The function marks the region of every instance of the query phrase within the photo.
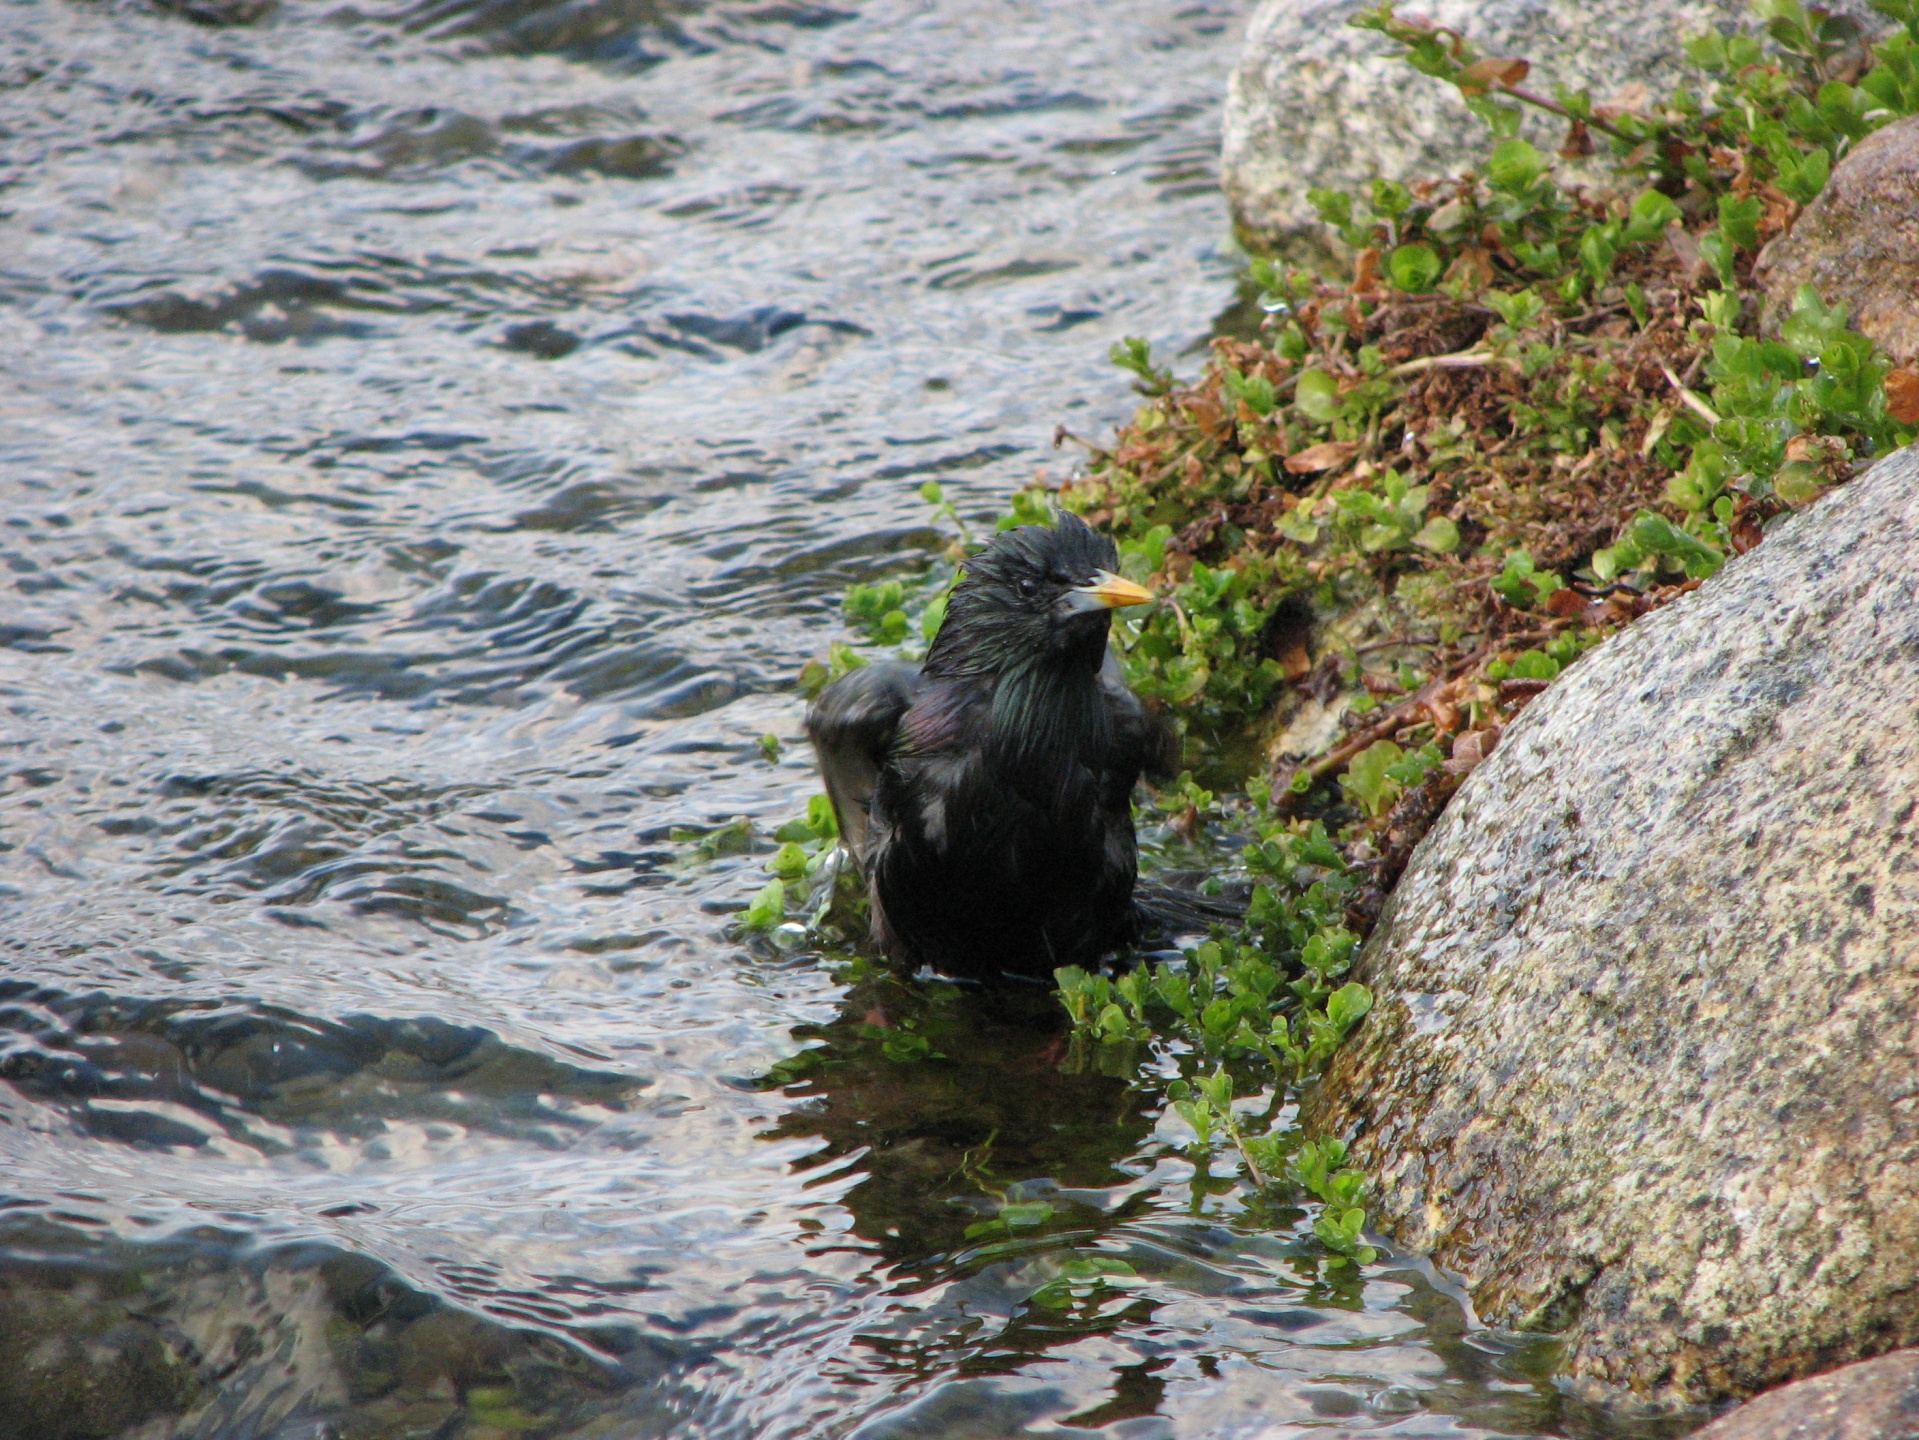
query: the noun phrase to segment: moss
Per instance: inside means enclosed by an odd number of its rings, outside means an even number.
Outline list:
[[[0,1283],[0,1432],[59,1440],[85,1440],[116,1435],[151,1418],[184,1414],[199,1399],[200,1385],[177,1337],[98,1283],[84,1282],[68,1287],[37,1284],[30,1279],[11,1277]]]

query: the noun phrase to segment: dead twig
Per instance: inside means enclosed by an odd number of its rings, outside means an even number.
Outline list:
[[[1392,710],[1318,758],[1296,768],[1283,786],[1274,786],[1275,803],[1289,803],[1293,785],[1303,773],[1314,784],[1346,765],[1349,761],[1378,741],[1390,738],[1401,730],[1419,722],[1429,703],[1440,691],[1468,673],[1501,642],[1486,641]]]
[[[1516,373],[1521,373],[1519,362],[1511,358],[1480,351],[1466,351],[1409,360],[1389,368],[1384,373],[1390,377],[1399,377],[1435,369],[1468,368],[1491,365],[1506,365]]]
[[[1716,426],[1721,418],[1703,398],[1685,385],[1671,366],[1662,363],[1660,368],[1684,404],[1691,409],[1709,424]]]
[[[1085,448],[1096,459],[1105,461],[1111,459],[1111,452],[1106,448],[1071,431],[1063,423],[1057,426],[1053,442],[1054,449],[1060,449],[1068,440]]]

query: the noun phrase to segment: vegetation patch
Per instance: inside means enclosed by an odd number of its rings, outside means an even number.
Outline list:
[[[1131,685],[1183,725],[1196,772],[1239,781],[1219,759],[1250,733],[1265,757],[1239,797],[1222,800],[1188,773],[1141,819],[1162,863],[1234,846],[1252,898],[1243,928],[1112,976],[1061,970],[1058,994],[1075,1027],[1067,1063],[1137,1076],[1190,1131],[1197,1174],[1219,1153],[1234,1156],[1248,1206],[1311,1237],[1304,1265],[1367,1263],[1363,1182],[1336,1142],[1307,1142],[1291,1125],[1296,1096],[1372,1004],[1346,971],[1413,847],[1514,717],[1586,649],[1707,579],[1781,520],[1911,437],[1919,423],[1919,374],[1897,368],[1808,289],[1776,334],[1763,333],[1755,263],[1862,136],[1919,108],[1919,0],[1873,0],[1897,29],[1870,47],[1852,23],[1790,0],[1769,0],[1752,26],[1691,44],[1697,79],[1666,98],[1539,91],[1523,58],[1480,55],[1466,37],[1376,8],[1353,22],[1390,38],[1415,70],[1458,89],[1489,127],[1484,165],[1462,176],[1310,197],[1351,264],[1337,279],[1256,260],[1250,274],[1267,320],[1255,335],[1220,338],[1198,379],[1180,383],[1136,340],[1113,350],[1143,396],[1134,419],[1059,492],[1021,492],[1001,527],[1071,509],[1116,537],[1127,577],[1153,587],[1163,603],[1113,627]],[[810,694],[879,646],[912,659],[934,633],[972,537],[937,485],[922,492],[959,535],[947,559],[926,575],[853,588],[845,612],[862,645],[836,644],[801,677]],[[790,825],[745,928],[844,940],[858,933],[831,857],[830,808]],[[1610,183],[1576,190],[1555,178],[1555,158],[1517,136],[1526,106],[1564,118],[1562,157],[1608,156]]]

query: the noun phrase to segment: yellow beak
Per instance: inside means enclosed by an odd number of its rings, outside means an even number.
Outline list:
[[[1147,589],[1118,575],[1105,571],[1098,571],[1090,585],[1075,588],[1075,593],[1109,609],[1118,609],[1151,603],[1156,598]]]

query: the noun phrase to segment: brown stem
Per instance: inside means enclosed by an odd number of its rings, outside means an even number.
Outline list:
[[[1577,117],[1557,102],[1502,81],[1495,82],[1500,90],[1525,103],[1533,105],[1570,120],[1583,119],[1586,124],[1618,139],[1627,140],[1631,138],[1610,124],[1593,116]]]
[[[1110,451],[1103,447],[1072,432],[1062,423],[1056,429],[1053,444],[1056,450],[1069,440],[1085,448],[1097,459],[1108,460],[1112,458]]]
[[[1419,690],[1415,695],[1317,759],[1294,769],[1285,787],[1275,787],[1275,803],[1284,808],[1290,805],[1292,798],[1291,784],[1302,773],[1315,783],[1337,770],[1374,743],[1389,738],[1416,722],[1440,690],[1471,670],[1499,644],[1509,642],[1513,637],[1486,641]]]
[[[1358,647],[1354,650],[1354,654],[1365,654],[1382,650],[1434,645],[1439,643],[1439,638],[1435,637],[1413,637],[1405,639],[1385,640]]]
[[[1260,1170],[1247,1149],[1236,1120],[1228,1114],[1225,1118],[1227,1132],[1231,1137],[1246,1169],[1257,1187],[1261,1189],[1271,1188],[1273,1181]]]

